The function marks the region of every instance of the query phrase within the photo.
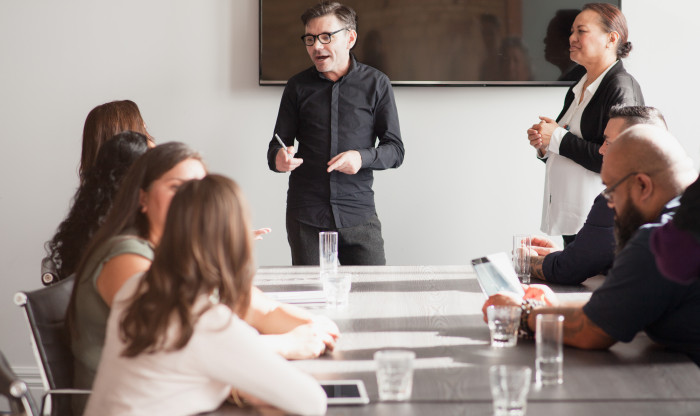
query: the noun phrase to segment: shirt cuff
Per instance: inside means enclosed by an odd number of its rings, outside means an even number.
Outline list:
[[[373,159],[373,151],[376,152],[376,149],[357,149],[361,157],[361,168],[365,168],[369,167],[372,163]]]
[[[557,127],[552,134],[549,145],[547,150],[555,154],[559,154],[559,149],[561,142],[564,137],[569,131],[561,127]]]

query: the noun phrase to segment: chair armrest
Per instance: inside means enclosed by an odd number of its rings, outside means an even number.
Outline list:
[[[53,395],[59,396],[72,395],[87,395],[91,394],[91,390],[82,389],[66,388],[59,389],[50,389],[46,391],[42,399],[41,407],[39,415],[46,415],[47,404],[47,400]]]

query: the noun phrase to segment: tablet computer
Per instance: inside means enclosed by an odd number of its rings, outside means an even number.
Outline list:
[[[328,405],[353,405],[368,404],[369,400],[363,380],[329,380],[319,381],[326,394],[328,399],[327,401]]]
[[[524,296],[524,291],[511,262],[506,253],[498,253],[472,260],[472,265],[477,275],[477,279],[484,294],[488,297],[502,291],[509,291],[514,293],[521,297]]]

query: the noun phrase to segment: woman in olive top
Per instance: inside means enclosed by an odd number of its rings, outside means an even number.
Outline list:
[[[67,316],[72,333],[72,348],[75,359],[74,381],[77,388],[91,388],[104,343],[106,323],[114,295],[131,276],[147,271],[153,259],[153,250],[158,244],[162,235],[170,200],[182,183],[205,176],[206,169],[199,155],[183,144],[173,142],[163,144],[151,149],[132,166],[125,178],[107,218],[91,242],[78,268],[77,278]],[[302,309],[279,303],[268,298],[253,287],[250,306],[244,320],[265,336],[263,340],[284,357],[290,359],[313,358],[334,347],[338,332],[336,325],[326,318],[312,315]]]

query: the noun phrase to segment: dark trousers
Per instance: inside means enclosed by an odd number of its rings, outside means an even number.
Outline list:
[[[293,265],[319,265],[319,231],[338,231],[338,258],[341,265],[386,265],[384,242],[381,233],[381,224],[376,214],[363,224],[356,226],[338,229],[319,228],[302,223],[287,214],[286,223],[288,239],[291,250]]]

